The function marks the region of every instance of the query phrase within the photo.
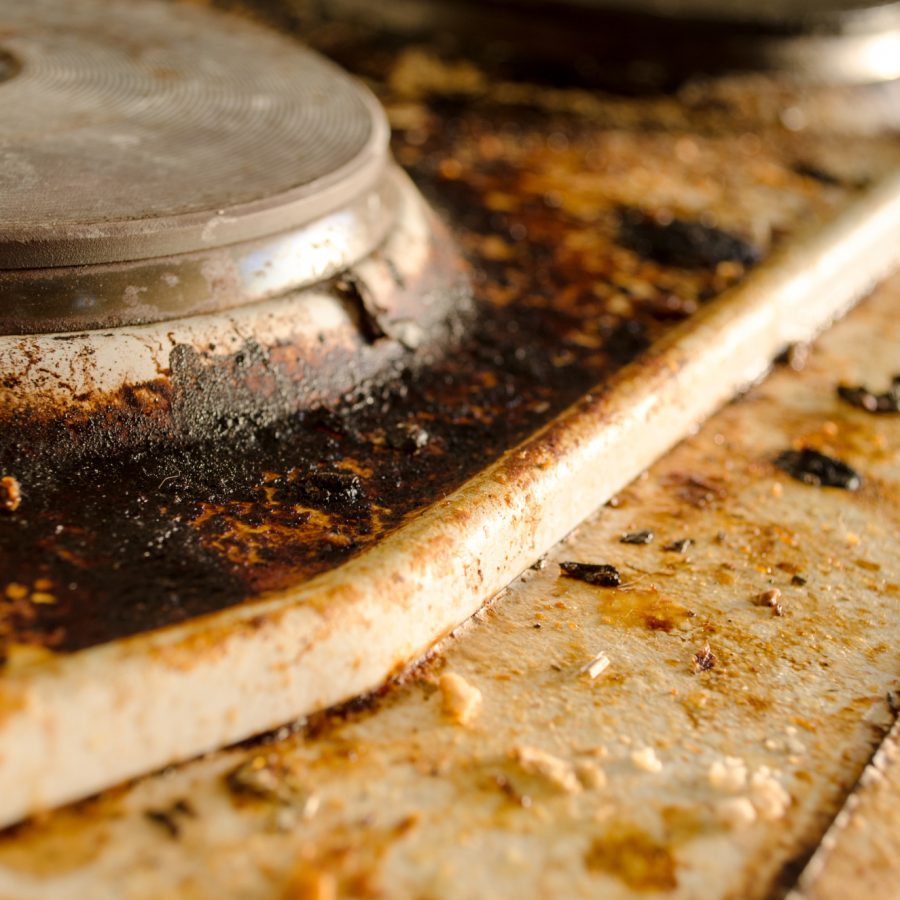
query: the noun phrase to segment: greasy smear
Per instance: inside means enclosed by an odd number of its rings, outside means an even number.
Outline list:
[[[646,891],[673,891],[678,885],[676,865],[670,850],[637,827],[626,823],[616,823],[603,835],[595,839],[585,855],[585,865],[589,870],[618,878],[633,890]]]

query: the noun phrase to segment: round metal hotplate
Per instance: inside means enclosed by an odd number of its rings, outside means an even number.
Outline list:
[[[0,0],[0,269],[14,270],[115,263],[206,251],[299,228],[358,200],[379,183],[387,158],[388,124],[372,95],[328,61],[293,42],[242,19],[198,7],[141,0]]]

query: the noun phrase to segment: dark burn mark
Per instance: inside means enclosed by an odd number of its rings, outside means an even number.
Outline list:
[[[857,490],[862,484],[862,477],[851,467],[842,461],[812,449],[805,448],[801,450],[788,450],[781,453],[775,460],[775,464],[793,478],[809,485],[840,488],[851,491]]]
[[[863,386],[838,385],[837,395],[848,404],[874,414],[895,414],[900,412],[900,377],[895,376],[889,389],[882,393],[876,393]]]
[[[643,530],[624,534],[620,538],[620,543],[628,544],[643,545],[650,544],[654,538],[654,533],[650,530]]]
[[[386,333],[379,318],[379,310],[375,305],[368,287],[356,276],[348,271],[335,278],[332,283],[332,288],[336,295],[343,299],[357,317],[360,330],[366,340],[371,343],[385,337]]]
[[[621,585],[621,577],[619,572],[614,566],[607,564],[592,564],[573,562],[561,562],[560,567],[563,574],[567,577],[584,582],[591,585],[613,588]]]
[[[747,240],[724,230],[700,222],[675,218],[665,222],[660,222],[640,210],[626,208],[619,211],[619,239],[621,244],[644,258],[663,265],[689,269],[700,268],[712,269],[724,262],[736,262],[746,267],[754,266],[762,257],[761,251]]]

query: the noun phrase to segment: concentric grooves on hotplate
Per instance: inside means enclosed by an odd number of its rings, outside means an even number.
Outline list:
[[[330,63],[292,41],[240,19],[191,6],[148,0],[0,0],[0,50],[21,67],[0,85],[0,268],[29,268],[117,261],[191,252],[264,236],[303,224],[354,199],[380,178],[387,156],[387,126],[380,108],[365,89]]]

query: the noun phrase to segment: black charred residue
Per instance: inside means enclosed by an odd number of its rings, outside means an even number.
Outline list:
[[[560,569],[565,576],[591,585],[612,588],[621,586],[621,577],[619,571],[613,566],[609,564],[592,564],[567,561],[560,563]]]
[[[650,544],[654,538],[654,533],[650,530],[642,530],[623,534],[620,538],[620,543],[642,545]]]
[[[346,302],[356,316],[361,333],[370,344],[385,337],[386,333],[379,319],[378,311],[373,302],[369,289],[361,279],[349,272],[345,272],[332,280],[332,290]]]
[[[895,414],[900,412],[900,376],[895,376],[889,389],[881,393],[875,392],[864,386],[839,385],[837,389],[838,396],[848,404],[874,414]]]
[[[662,547],[664,551],[682,554],[686,552],[694,542],[689,538],[683,538],[668,543]]]
[[[793,478],[806,484],[815,486],[832,487],[855,491],[862,485],[862,477],[852,467],[840,460],[809,448],[783,451],[775,460],[775,465]]]
[[[628,144],[631,125],[522,106],[435,97],[422,102],[416,125],[394,135],[393,153],[435,207],[469,261],[475,308],[451,353],[398,360],[385,381],[373,384],[349,372],[348,389],[335,396],[335,379],[355,364],[353,356],[330,355],[325,365],[294,372],[286,368],[292,349],[246,346],[218,362],[184,348],[172,357],[174,388],[137,386],[90,422],[56,419],[41,431],[25,421],[14,440],[0,436],[4,472],[19,477],[27,504],[0,518],[0,650],[10,642],[46,645],[63,653],[206,615],[300,582],[357,555],[502,455],[650,346],[680,318],[742,277],[741,266],[714,271],[720,261],[755,262],[758,249],[732,235],[694,223],[631,226],[655,265],[635,256],[623,273],[617,228],[619,199],[578,192],[581,175],[603,175],[608,164],[597,143],[617,127]],[[391,103],[390,64],[397,56],[364,39],[344,45],[332,28],[326,49],[350,69],[365,73],[384,101]],[[365,354],[386,353],[396,342],[378,336],[384,329],[361,284],[332,285],[369,330]],[[721,497],[718,486],[696,475],[676,487],[698,506]],[[621,161],[623,179],[646,162],[637,150]],[[631,312],[611,308],[610,297],[631,302]],[[52,604],[31,599],[50,593]],[[619,578],[613,569],[599,579]],[[79,454],[64,454],[74,442]]]
[[[697,221],[674,218],[660,221],[638,210],[627,208],[620,211],[618,238],[621,244],[645,258],[663,265],[691,269],[712,269],[724,262],[735,262],[749,268],[760,261],[762,254],[760,249],[746,239],[719,228]]]

